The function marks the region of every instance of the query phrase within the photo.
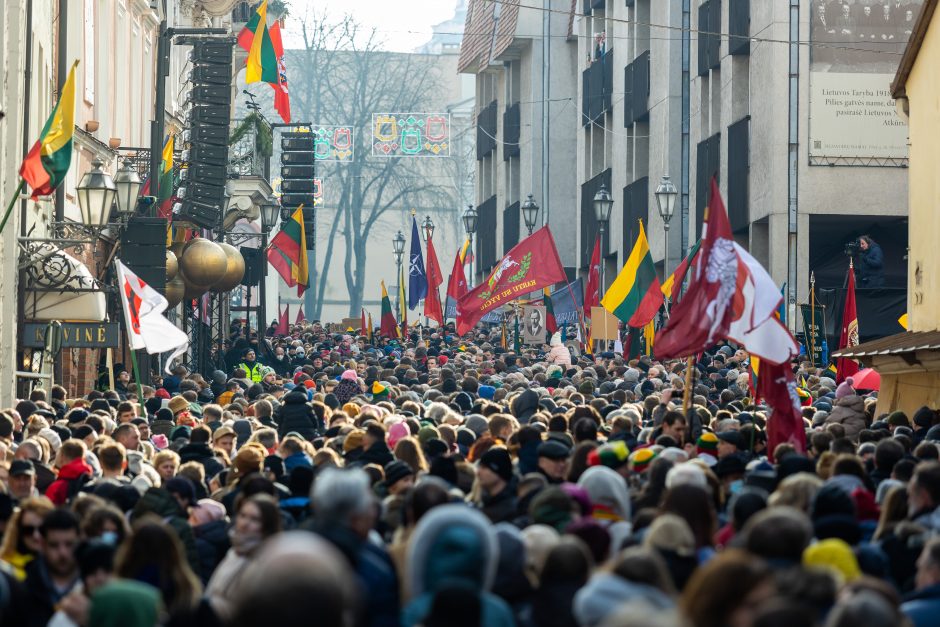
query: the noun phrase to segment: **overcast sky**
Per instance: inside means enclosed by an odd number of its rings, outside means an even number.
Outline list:
[[[427,41],[432,33],[432,26],[452,18],[458,0],[290,0],[290,14],[286,23],[285,47],[290,48],[302,47],[300,35],[300,22],[308,11],[315,8],[318,14],[324,11],[331,16],[340,17],[345,13],[350,13],[367,30],[373,28],[377,29],[379,38],[384,40],[384,48],[391,51],[409,52]]]

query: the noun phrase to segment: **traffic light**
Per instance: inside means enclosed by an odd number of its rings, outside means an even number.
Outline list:
[[[221,222],[225,202],[228,159],[228,143],[231,120],[231,87],[233,44],[228,40],[196,39],[189,57],[193,65],[189,77],[192,87],[184,103],[190,107],[186,120],[187,129],[182,136],[185,148],[182,153],[181,185],[177,193],[179,201],[173,208],[177,218],[207,228],[217,228]]]
[[[315,159],[315,136],[308,132],[289,132],[283,134],[281,140],[281,194],[280,201],[283,208],[291,213],[303,204],[304,225],[307,250],[313,250],[315,241]]]

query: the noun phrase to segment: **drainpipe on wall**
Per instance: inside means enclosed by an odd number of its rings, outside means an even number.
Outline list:
[[[800,59],[799,24],[800,0],[790,0],[789,25],[789,64],[788,139],[788,249],[787,253],[788,267],[788,319],[792,328],[795,328],[798,290],[798,196],[799,120],[799,63]]]

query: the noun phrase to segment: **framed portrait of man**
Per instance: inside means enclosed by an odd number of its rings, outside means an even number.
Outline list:
[[[525,344],[537,346],[544,344],[546,341],[546,311],[544,306],[539,306],[533,305],[523,307],[522,319],[523,325],[523,339]]]

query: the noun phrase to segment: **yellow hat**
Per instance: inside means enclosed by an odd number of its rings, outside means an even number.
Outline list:
[[[833,572],[844,582],[850,582],[858,579],[861,575],[860,567],[851,547],[843,539],[829,538],[816,543],[805,549],[802,560],[804,566],[824,568]]]
[[[371,391],[373,395],[380,395],[387,392],[388,388],[377,381],[374,381],[372,387]]]

